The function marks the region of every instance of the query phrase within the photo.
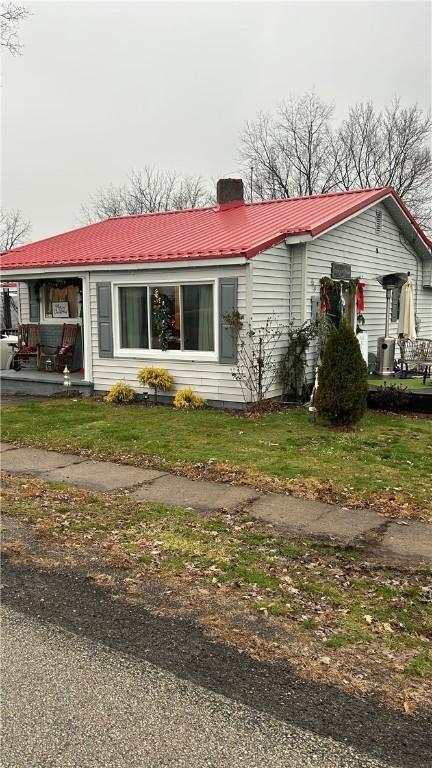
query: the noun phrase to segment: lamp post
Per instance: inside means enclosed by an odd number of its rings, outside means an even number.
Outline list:
[[[63,371],[64,383],[65,390],[66,388],[67,396],[69,397],[71,382],[70,372],[67,366],[66,365]]]

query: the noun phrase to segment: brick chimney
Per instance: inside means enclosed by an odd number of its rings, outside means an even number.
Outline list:
[[[223,206],[236,207],[244,204],[244,188],[242,179],[225,178],[223,179],[219,179],[217,183],[217,201],[218,205]]]

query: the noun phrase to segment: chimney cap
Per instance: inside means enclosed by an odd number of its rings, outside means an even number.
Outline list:
[[[223,206],[236,207],[244,204],[244,186],[241,178],[223,178],[218,180],[217,185],[217,202],[219,206]]]

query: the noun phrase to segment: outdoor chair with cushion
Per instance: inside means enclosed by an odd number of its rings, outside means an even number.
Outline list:
[[[45,346],[41,353],[40,358],[41,368],[46,364],[47,360],[51,360],[53,369],[58,372],[62,372],[66,366],[72,371],[76,342],[79,328],[79,324],[68,324],[63,325],[62,337],[59,345],[55,347]]]
[[[407,377],[410,371],[419,371],[423,373],[423,383],[426,383],[426,378],[431,375],[432,359],[432,340],[428,339],[418,338],[415,340],[400,338],[398,342],[400,349],[400,357],[399,361],[401,366],[401,377]]]
[[[20,324],[17,327],[18,342],[17,340],[17,351],[15,352],[12,365],[18,371],[23,365],[34,361],[35,367],[39,367],[40,361],[41,340],[40,339],[40,324]]]

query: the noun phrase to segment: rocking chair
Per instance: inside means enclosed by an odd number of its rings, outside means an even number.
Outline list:
[[[44,360],[51,359],[53,364],[53,369],[58,372],[63,372],[65,366],[72,370],[76,342],[79,328],[79,324],[63,324],[62,338],[60,345],[56,347],[45,347],[40,356],[40,361]]]
[[[37,369],[40,363],[40,350],[41,346],[40,335],[40,324],[22,324],[17,326],[18,337],[17,346],[17,350],[14,355],[12,365],[15,370],[20,370],[23,363],[27,363],[34,358]]]

